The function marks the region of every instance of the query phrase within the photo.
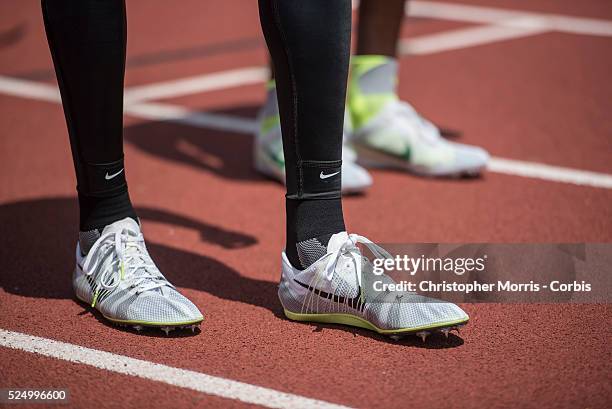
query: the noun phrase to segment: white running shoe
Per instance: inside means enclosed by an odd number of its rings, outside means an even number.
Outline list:
[[[282,276],[279,287],[278,294],[286,316],[291,320],[341,324],[365,328],[397,339],[403,335],[415,333],[424,340],[432,332],[438,331],[448,335],[449,330],[456,329],[468,322],[469,317],[461,308],[454,304],[407,292],[390,292],[374,291],[371,278],[390,284],[394,282],[388,275],[373,276],[371,263],[359,250],[357,243],[364,243],[377,258],[388,258],[392,257],[388,252],[362,236],[341,232],[332,236],[328,244],[326,254],[305,270],[299,270],[293,267],[287,258],[285,252],[282,253]]]
[[[351,73],[348,90],[348,106],[354,126],[352,141],[358,155],[358,163],[367,166],[402,169],[423,176],[476,176],[486,167],[489,157],[486,151],[478,147],[450,142],[441,137],[439,130],[430,122],[418,114],[412,106],[400,100],[397,93],[398,73],[398,61],[392,58],[378,55],[357,55],[351,59]]]
[[[258,130],[255,135],[254,152],[254,166],[257,171],[280,182],[285,183],[285,164],[279,115],[275,89],[274,85],[269,85],[267,100],[258,115]],[[368,171],[356,163],[357,156],[354,151],[346,142],[343,146],[342,183],[342,192],[347,194],[363,192],[372,185],[372,179]],[[345,134],[342,141],[347,142],[350,129],[350,117],[345,114]]]
[[[359,130],[354,132],[352,141],[358,155],[358,162],[366,166],[402,169],[421,176],[447,177],[452,176],[475,176],[481,173],[489,161],[489,155],[483,148],[448,141],[441,136],[437,127],[422,117],[406,102],[397,100],[387,103],[378,114]]]
[[[149,256],[140,227],[133,219],[129,217],[106,226],[89,250],[87,256],[82,255],[80,242],[76,246],[76,266],[73,276],[73,286],[77,298],[97,309],[106,319],[115,324],[132,326],[139,331],[144,327],[158,327],[167,333],[176,328],[191,328],[193,332],[203,320],[203,316],[194,304],[178,292],[174,286],[168,282]]]

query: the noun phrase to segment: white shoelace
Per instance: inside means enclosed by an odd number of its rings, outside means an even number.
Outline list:
[[[329,258],[325,268],[325,274],[327,279],[331,281],[337,266],[339,259],[343,256],[349,256],[355,267],[358,283],[361,287],[362,273],[362,256],[361,252],[357,246],[358,242],[364,244],[372,253],[376,258],[391,259],[394,257],[383,248],[374,243],[365,237],[357,234],[349,234],[347,240],[336,250],[327,254]]]
[[[165,286],[172,286],[158,271],[148,255],[144,243],[143,235],[139,232],[124,229],[123,231],[103,234],[90,249],[83,265],[83,270],[86,276],[91,276],[95,274],[95,282],[100,289],[113,290],[119,285],[120,281],[125,280],[129,282],[130,287],[136,288],[137,293],[151,290]],[[95,296],[91,306],[95,305],[97,297]]]

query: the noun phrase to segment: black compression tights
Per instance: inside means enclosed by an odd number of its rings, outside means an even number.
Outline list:
[[[345,230],[340,197],[341,181],[342,135],[346,85],[350,51],[351,21],[351,0],[259,0],[260,17],[264,34],[272,59],[276,80],[285,158],[287,193],[286,197],[287,229],[286,252],[290,262],[296,267],[306,267],[304,260],[300,261],[297,244],[315,238],[325,246],[331,234]]]
[[[102,227],[124,217],[136,217],[129,199],[123,162],[122,127],[123,91],[126,45],[126,24],[125,5],[123,0],[42,0],[42,9],[47,36],[60,88],[76,173],[80,212],[80,229],[84,231]]]
[[[296,267],[299,263],[295,243],[312,238],[319,238],[344,230],[340,198],[342,134],[344,106],[349,57],[351,21],[351,0],[259,0],[260,21],[272,58],[276,75],[287,176],[287,255]],[[135,216],[128,198],[123,165],[122,132],[123,83],[125,66],[126,21],[124,0],[41,0],[47,35],[61,91],[76,172],[81,211],[81,229],[97,228],[120,217]]]

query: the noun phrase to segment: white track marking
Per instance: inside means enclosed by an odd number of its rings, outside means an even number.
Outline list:
[[[488,169],[490,171],[516,176],[520,176],[567,183],[603,188],[612,189],[612,175],[587,171],[573,169],[537,163],[493,157],[489,162]]]
[[[160,99],[225,89],[227,88],[259,83],[266,81],[269,77],[269,70],[264,67],[248,67],[246,68],[236,69],[220,72],[204,74],[185,78],[129,88],[125,92],[125,103],[128,104],[135,102]]]
[[[125,112],[130,115],[151,120],[159,120],[170,121],[192,126],[203,128],[209,128],[240,133],[252,134],[258,130],[255,120],[228,115],[194,111],[177,105],[147,102],[130,105],[125,107]]]
[[[144,102],[125,106],[126,114],[150,120],[169,121],[202,128],[209,128],[251,135],[257,130],[256,120],[227,115],[194,111],[184,107],[168,104]],[[534,162],[525,162],[516,160],[494,157],[490,161],[489,171],[517,176],[541,179],[556,182],[567,183],[608,189],[612,188],[612,175],[542,164]],[[52,102],[59,102],[59,94],[56,86],[0,76],[0,92],[8,95]]]
[[[492,25],[472,27],[446,31],[434,34],[401,40],[399,44],[399,50],[400,54],[423,55],[466,48],[539,34],[550,30],[543,24],[541,20],[535,19],[518,18],[513,20],[508,20],[505,25]]]
[[[121,374],[133,376],[170,385],[193,390],[198,392],[271,408],[301,408],[344,409],[348,407],[319,400],[312,399],[263,387],[183,369],[177,368],[120,355],[53,340],[11,331],[0,329],[0,346],[29,352],[70,362],[88,365],[97,368]]]
[[[575,34],[602,36],[612,36],[612,22],[605,20],[588,19],[558,15],[550,15],[548,18],[548,23],[553,30]]]
[[[568,16],[557,14],[522,11],[451,3],[410,0],[406,6],[406,14],[410,16],[485,24],[507,24],[507,21],[522,17],[542,19],[549,30],[553,30],[577,34],[605,36],[612,36],[612,21],[601,19]]]
[[[7,95],[51,102],[61,102],[60,94],[58,88],[55,86],[48,84],[25,80],[0,75],[0,92]]]
[[[427,1],[411,0],[406,3],[405,9],[407,16],[455,21],[472,23],[487,24],[495,24],[533,14],[526,12],[496,8],[458,4],[454,3],[432,2]]]

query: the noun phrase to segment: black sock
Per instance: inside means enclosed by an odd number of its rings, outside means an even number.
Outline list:
[[[102,230],[104,227],[114,222],[125,218],[130,217],[138,221],[136,213],[132,206],[127,189],[117,194],[106,197],[96,197],[84,195],[79,193],[78,197],[80,212],[80,231],[84,232],[96,229]]]
[[[287,227],[286,254],[293,267],[304,269],[326,253],[326,247],[331,235],[345,230],[341,202],[341,165],[344,110],[350,48],[351,22],[351,2],[347,0],[259,0],[260,17],[263,31],[272,58],[276,82],[285,160],[287,193],[286,198]]]
[[[105,227],[117,221],[128,217],[139,223],[138,218],[130,200],[123,165],[123,159],[114,163],[82,166],[82,175],[88,176],[80,181],[83,182],[77,186],[80,219],[79,226],[79,240],[81,251],[85,256],[93,244],[100,236]]]
[[[329,240],[333,234],[346,230],[344,224],[341,201],[340,199],[313,200],[304,200],[286,199],[287,232],[286,237],[286,254],[293,267],[304,269],[308,267],[326,254]]]
[[[133,208],[126,187],[125,191],[106,197],[93,197],[84,195],[79,193],[78,197],[80,212],[79,244],[82,254],[86,255],[91,247],[101,235],[105,227],[119,220],[129,217],[138,223],[140,223]]]

